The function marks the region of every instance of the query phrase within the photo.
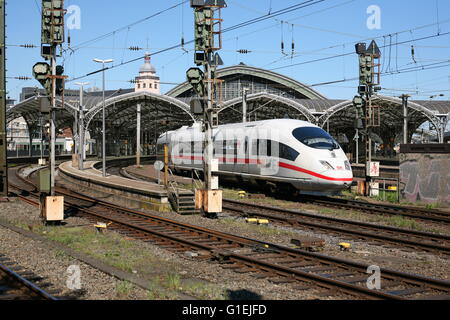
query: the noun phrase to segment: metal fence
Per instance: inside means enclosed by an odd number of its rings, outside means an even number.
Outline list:
[[[400,179],[398,178],[389,178],[377,177],[377,182],[373,182],[375,183],[379,183],[379,187],[374,189],[371,185],[369,188],[369,193],[372,197],[372,191],[375,190],[379,192],[378,196],[380,196],[380,193],[382,193],[382,200],[386,202],[386,194],[393,193],[397,193],[397,199],[396,199],[399,204],[400,200]],[[395,182],[396,190],[392,190],[388,188],[386,189],[387,182]],[[389,186],[392,186],[392,183],[389,183]]]

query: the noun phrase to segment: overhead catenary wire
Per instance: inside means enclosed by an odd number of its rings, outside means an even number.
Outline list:
[[[347,56],[355,54],[354,52],[347,52],[349,53],[334,55],[328,57],[317,59],[306,61],[290,65],[284,66],[279,67],[271,69],[271,71],[283,69],[288,68],[293,66],[297,66],[302,65],[318,62],[329,60],[342,57],[343,56]],[[402,44],[414,42],[443,36],[450,35],[450,32],[444,32],[446,33],[435,34],[418,38],[412,40],[408,40],[402,41],[396,44]],[[394,44],[389,44],[391,45],[387,45],[388,48],[392,46]]]
[[[261,22],[274,17],[278,16],[295,11],[321,3],[326,1],[328,0],[308,0],[292,6],[272,12],[270,15],[265,15],[245,21],[236,25],[230,27],[223,30],[224,33],[227,32],[247,26],[252,24]]]
[[[413,38],[413,31],[415,31],[428,28],[435,26],[436,26],[436,23],[432,23],[408,29],[396,32],[397,34],[410,33],[412,38]],[[337,48],[343,45],[341,44],[343,43],[312,50],[305,52],[301,52],[297,54],[294,58],[316,52],[320,52],[326,50]],[[388,36],[392,34],[384,34],[386,35],[382,35],[375,37],[367,38],[359,40],[359,42],[361,42],[375,40],[379,39],[383,37],[390,37]],[[450,19],[446,19],[448,20],[440,21],[440,24],[443,24],[450,23]],[[435,35],[431,37],[434,37],[443,35],[447,35],[448,33],[440,33]],[[354,45],[355,42],[347,42],[344,44],[349,45]],[[285,67],[287,68],[291,66],[290,65]],[[421,38],[417,40],[424,40]],[[402,44],[404,43],[400,43],[398,44]],[[348,53],[351,54],[353,53]]]
[[[444,61],[430,64],[421,66],[410,67],[402,69],[399,69],[398,72],[392,71],[386,71],[380,74],[383,75],[391,75],[397,73],[397,74],[414,72],[419,71],[429,70],[447,67],[450,67],[450,60],[446,60]],[[354,81],[359,79],[359,77],[353,77],[353,78],[337,80],[333,81],[324,82],[308,85],[306,86],[309,87],[313,87],[326,85],[330,84],[341,83],[350,81]]]
[[[165,9],[159,11],[151,15],[144,18],[140,19],[125,26],[119,28],[111,32],[102,35],[97,37],[90,40],[85,41],[78,44],[73,47],[73,50],[78,50],[84,47],[85,45],[102,40],[111,36],[116,33],[126,30],[134,26],[149,20],[169,11],[174,9],[185,4],[186,3],[190,0],[186,0]]]
[[[246,21],[225,29],[222,32],[224,33],[256,23],[269,19],[272,15],[277,16],[314,5],[328,0],[309,0],[293,6],[283,9],[274,12],[270,15],[252,19]],[[70,79],[65,81],[67,82],[75,81],[86,77],[92,75],[99,73],[103,71],[109,70],[135,62],[141,60],[145,56],[141,56],[127,61],[123,61],[119,64],[109,67],[91,72],[85,75]],[[155,52],[151,54],[151,56],[163,53],[180,47],[182,44],[177,44]],[[184,44],[190,44],[194,42],[194,40],[190,40]]]

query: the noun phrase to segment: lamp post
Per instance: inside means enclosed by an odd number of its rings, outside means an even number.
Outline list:
[[[403,144],[408,144],[408,98],[410,98],[410,95],[404,94],[403,95],[399,97],[402,99],[403,113]]]
[[[84,168],[84,153],[85,145],[84,124],[84,105],[83,101],[84,91],[84,86],[89,84],[89,82],[78,82],[74,84],[80,86],[79,108],[79,117],[78,122],[79,128],[78,126],[79,144],[78,152],[79,154],[79,170],[83,170]]]
[[[93,61],[98,63],[102,63],[103,93],[103,98],[102,119],[102,171],[103,177],[106,177],[106,140],[105,119],[105,64],[107,63],[111,63],[115,60],[111,59],[104,60],[98,59],[94,59]]]

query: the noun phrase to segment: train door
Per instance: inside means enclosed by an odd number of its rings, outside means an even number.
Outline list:
[[[234,165],[234,171],[237,173],[248,173],[248,165],[247,161],[248,157],[248,136],[246,130],[238,130],[235,133],[235,137],[234,142],[235,146]]]
[[[241,163],[241,172],[247,174],[249,173],[249,167],[250,149],[251,145],[250,144],[250,140],[248,135],[246,135],[244,140],[243,142],[242,151],[242,155],[239,159]]]

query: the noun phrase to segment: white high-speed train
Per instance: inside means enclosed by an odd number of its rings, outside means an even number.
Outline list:
[[[274,190],[284,190],[283,187],[288,187],[306,194],[333,194],[349,187],[353,181],[352,168],[344,152],[337,142],[324,130],[308,122],[288,119],[278,119],[253,122],[223,125],[213,130],[214,152],[214,158],[218,163],[218,173],[221,179],[230,179],[239,183],[247,182],[254,185],[267,186]],[[202,170],[204,134],[201,130],[201,124],[195,124],[191,127],[185,127],[162,134],[158,140],[158,154],[166,143],[169,147],[170,166],[176,171]]]

